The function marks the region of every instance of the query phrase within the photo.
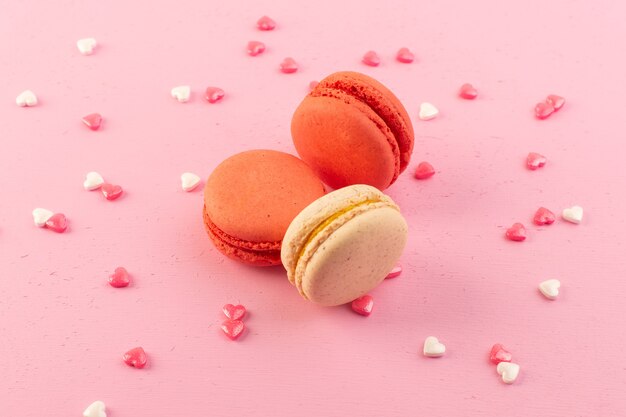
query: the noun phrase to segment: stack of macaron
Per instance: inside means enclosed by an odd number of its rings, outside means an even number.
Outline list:
[[[305,98],[294,113],[291,128],[293,141],[300,158],[275,150],[251,150],[231,156],[217,166],[205,184],[203,216],[206,230],[217,249],[228,257],[248,264],[262,266],[283,265],[291,282],[304,298],[319,304],[329,306],[347,303],[363,295],[378,285],[393,267],[402,253],[406,242],[407,225],[397,205],[381,191],[389,187],[407,167],[414,144],[412,124],[404,107],[391,91],[370,77],[355,72],[341,72],[330,75],[319,83]],[[335,190],[326,195],[324,184]]]

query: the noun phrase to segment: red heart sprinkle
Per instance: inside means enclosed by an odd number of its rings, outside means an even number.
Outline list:
[[[369,51],[363,56],[362,61],[366,65],[375,67],[379,65],[381,61],[379,57],[375,51]]]
[[[534,223],[538,225],[549,225],[555,222],[556,218],[555,214],[546,208],[540,207],[536,212],[533,219]]]
[[[236,320],[228,319],[223,322],[221,326],[222,331],[232,340],[236,340],[243,332],[245,329],[244,323],[240,320]]]
[[[90,129],[95,131],[99,129],[101,125],[102,121],[102,116],[98,113],[93,113],[86,116],[85,116],[81,119],[84,124]]]
[[[215,103],[219,101],[224,97],[225,93],[221,88],[217,87],[208,87],[205,91],[205,99],[210,103]]]
[[[399,62],[406,63],[410,63],[414,61],[415,57],[413,53],[407,48],[403,47],[397,52],[396,58]]]
[[[433,166],[429,163],[425,161],[419,163],[414,175],[416,179],[422,180],[425,179],[432,177],[435,173]]]
[[[61,213],[56,213],[51,216],[45,223],[46,227],[51,230],[58,233],[63,233],[67,228],[67,219],[65,215]]]
[[[465,99],[471,100],[476,98],[478,93],[477,89],[470,84],[466,83],[461,86],[459,93],[460,97],[464,98]]]
[[[130,277],[127,271],[124,267],[119,267],[115,269],[113,274],[109,275],[109,284],[114,287],[117,288],[127,287],[130,283]]]
[[[531,170],[535,170],[542,167],[546,164],[547,160],[548,159],[544,156],[540,154],[534,152],[530,152],[527,157],[526,161],[527,167]]]
[[[281,72],[285,73],[286,74],[294,73],[298,70],[298,66],[296,62],[293,58],[289,57],[287,57],[281,62],[280,67]]]
[[[147,355],[142,347],[136,347],[126,352],[123,356],[123,361],[128,365],[140,369],[146,365],[147,361]]]
[[[526,230],[523,224],[519,223],[514,223],[506,232],[506,236],[509,240],[516,241],[524,241],[526,238]]]
[[[259,41],[249,41],[247,45],[247,53],[252,56],[256,56],[264,52],[266,47],[264,43]]]
[[[224,313],[229,319],[234,320],[240,320],[245,316],[246,312],[246,308],[242,305],[237,305],[227,304],[223,306],[223,311]]]
[[[276,26],[276,24],[274,20],[267,16],[262,16],[257,22],[257,26],[259,30],[268,31],[273,30]]]
[[[502,362],[511,362],[512,358],[512,354],[505,349],[503,345],[498,343],[493,345],[490,352],[490,361],[495,364]]]
[[[401,265],[397,265],[389,272],[385,279],[390,279],[398,277],[402,272],[402,267]]]
[[[539,102],[535,107],[535,114],[537,118],[541,119],[545,119],[551,115],[555,110],[555,109],[552,104],[551,104],[547,102]]]
[[[364,316],[369,316],[372,311],[374,303],[373,298],[369,295],[365,295],[359,298],[358,298],[351,303],[352,310],[357,313]]]
[[[118,198],[122,195],[123,191],[123,190],[121,186],[107,183],[104,183],[101,187],[101,191],[104,196],[107,200],[112,201]]]
[[[557,111],[561,109],[565,103],[565,99],[563,97],[556,95],[549,95],[546,100],[546,102],[550,104],[554,107],[554,111]]]

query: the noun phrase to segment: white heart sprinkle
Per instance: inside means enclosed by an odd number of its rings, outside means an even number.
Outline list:
[[[190,86],[185,85],[183,86],[179,86],[172,88],[171,93],[172,98],[174,98],[178,101],[182,103],[189,101],[191,89],[190,91]]]
[[[35,208],[32,212],[34,223],[39,227],[44,227],[47,221],[52,217],[54,213],[52,211],[42,208]]]
[[[97,43],[96,39],[92,38],[85,38],[77,41],[77,47],[79,51],[82,55],[90,55],[92,54],[94,49],[97,45]]]
[[[38,104],[38,100],[35,94],[30,90],[25,90],[17,96],[16,100],[16,104],[21,107],[30,107],[34,106]]]
[[[577,224],[580,224],[582,220],[583,216],[583,208],[579,206],[572,206],[572,207],[564,209],[562,213],[562,216],[564,220]]]
[[[200,181],[200,177],[194,173],[186,172],[181,175],[181,176],[182,189],[187,192],[191,191],[197,187],[199,185]]]
[[[547,298],[551,300],[556,299],[559,294],[559,289],[561,284],[559,280],[555,279],[552,279],[541,282],[538,287],[541,293]]]
[[[444,344],[440,342],[435,336],[430,336],[425,339],[424,345],[423,354],[428,357],[439,357],[444,355],[446,348]]]
[[[86,408],[83,413],[83,417],[107,417],[105,406],[104,402],[100,401],[95,401]]]
[[[438,116],[439,112],[439,110],[432,104],[427,102],[423,102],[420,106],[419,114],[419,118],[424,121],[433,119]]]
[[[517,378],[519,374],[520,370],[520,365],[510,362],[500,362],[497,366],[497,373],[502,376],[502,381],[507,384],[512,384]]]
[[[83,183],[83,186],[85,190],[89,190],[90,191],[95,190],[99,188],[104,184],[104,180],[103,178],[99,173],[95,172],[90,172],[86,174],[86,178]]]

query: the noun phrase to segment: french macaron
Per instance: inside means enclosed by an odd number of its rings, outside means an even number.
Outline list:
[[[318,175],[326,184],[335,189],[355,184],[367,184],[383,190],[389,187],[408,166],[414,144],[414,134],[411,121],[404,107],[396,96],[386,87],[371,77],[355,72],[337,72],[323,79],[303,100],[292,117],[291,130],[293,141],[298,154]]]
[[[285,235],[281,251],[281,257],[290,282],[295,285],[303,297],[320,305],[331,306],[347,303],[365,294],[382,282],[402,254],[407,238],[407,224],[398,207],[391,199],[376,188],[366,185],[353,185],[329,193],[313,202],[299,213],[290,224]]]
[[[302,209],[325,193],[324,185],[304,162],[292,155],[272,150],[250,150],[230,157],[217,166],[208,179],[205,186],[203,216],[206,230],[217,249],[230,258],[246,263],[261,266],[279,265],[281,242],[290,223]]]

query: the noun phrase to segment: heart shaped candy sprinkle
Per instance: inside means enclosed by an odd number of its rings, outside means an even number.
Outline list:
[[[547,298],[551,300],[555,300],[559,294],[559,289],[561,285],[560,281],[556,279],[551,279],[541,282],[539,285],[539,291]]]
[[[30,90],[25,90],[17,96],[16,100],[16,104],[21,107],[30,107],[34,106],[38,104],[38,100],[35,94]]]
[[[421,120],[426,121],[431,120],[437,117],[439,113],[439,110],[432,104],[427,102],[423,102],[420,106],[419,115],[418,115]]]
[[[389,272],[385,279],[392,279],[397,277],[400,275],[401,275],[403,269],[401,265],[398,264]]]
[[[545,119],[551,115],[555,110],[555,109],[552,104],[551,104],[547,102],[541,102],[536,104],[535,109],[535,114],[538,119]]]
[[[65,215],[61,213],[55,213],[47,220],[45,224],[47,228],[55,232],[59,233],[63,233],[67,228],[67,219]]]
[[[189,101],[191,90],[190,86],[186,85],[180,85],[182,86],[177,86],[171,89],[171,96],[179,102],[182,103]]]
[[[39,227],[43,227],[45,226],[47,221],[52,217],[54,213],[52,211],[42,208],[35,208],[32,212],[34,223]]]
[[[84,181],[83,186],[85,190],[91,191],[95,190],[99,188],[104,184],[104,180],[102,176],[97,172],[88,172]]]
[[[123,192],[122,186],[107,183],[103,183],[101,187],[101,191],[104,196],[107,200],[111,201],[115,200],[121,196]]]
[[[290,57],[287,57],[281,62],[280,67],[280,71],[286,74],[288,74],[295,73],[298,69],[298,65],[294,59]]]
[[[550,104],[554,107],[554,111],[557,111],[561,109],[565,103],[565,99],[563,97],[556,95],[549,95],[546,100],[546,102]]]
[[[371,314],[374,304],[373,298],[369,295],[365,295],[358,298],[353,301],[351,305],[352,310],[358,314],[365,316],[369,316]]]
[[[362,58],[362,62],[366,65],[374,67],[378,66],[381,62],[380,58],[376,52],[374,51],[367,51]]]
[[[396,58],[399,62],[404,63],[411,63],[414,61],[415,57],[413,53],[408,49],[408,48],[404,47],[399,49],[396,55]]]
[[[501,344],[498,343],[493,345],[490,352],[490,361],[495,364],[502,362],[510,362],[512,359],[512,354],[504,348],[505,347]]]
[[[252,56],[256,56],[264,52],[266,48],[265,44],[263,42],[257,41],[249,41],[247,45],[247,51],[248,55]]]
[[[139,369],[144,368],[147,362],[147,357],[146,353],[142,347],[136,347],[126,352],[123,356],[123,361],[128,365]]]
[[[187,192],[189,192],[193,190],[199,185],[200,181],[201,180],[199,176],[193,173],[187,172],[186,172],[181,175],[181,185],[183,190]]]
[[[433,166],[429,163],[425,161],[419,163],[414,175],[415,178],[419,180],[427,179],[431,177],[435,174],[435,170]]]
[[[423,352],[424,356],[431,357],[440,357],[445,354],[446,348],[444,344],[439,341],[437,337],[430,336],[426,338],[424,343]]]
[[[533,222],[538,225],[549,225],[555,222],[556,218],[553,212],[544,207],[540,207],[536,212],[533,218]]]
[[[221,328],[225,335],[232,340],[236,340],[243,332],[245,329],[244,321],[238,320],[227,319],[222,323]]]
[[[246,308],[242,305],[237,305],[227,304],[223,306],[223,311],[224,313],[229,319],[234,320],[241,320],[246,314]]]
[[[101,125],[103,119],[101,115],[98,113],[93,113],[83,117],[81,120],[89,129],[94,130],[94,131],[99,129]]]
[[[83,412],[83,417],[107,417],[105,404],[101,401],[95,401],[86,408]]]
[[[265,31],[269,31],[275,29],[276,25],[275,21],[269,17],[267,16],[262,16],[257,22],[257,26],[259,30]]]
[[[127,287],[130,283],[130,276],[127,270],[123,267],[117,267],[114,271],[114,273],[110,275],[108,280],[110,285],[116,288],[120,288]]]
[[[470,84],[468,83],[467,83],[462,85],[459,92],[459,96],[465,99],[472,100],[476,98],[478,93],[477,89]]]
[[[527,155],[526,162],[526,166],[531,170],[535,170],[542,167],[546,164],[547,160],[547,158],[539,153],[531,152]]]
[[[567,221],[572,223],[579,224],[582,222],[583,214],[583,208],[579,206],[573,206],[563,210],[562,215],[563,219]]]
[[[509,240],[516,241],[524,241],[526,238],[526,230],[523,224],[519,223],[514,223],[506,232],[506,236]]]
[[[510,362],[499,362],[496,369],[498,374],[502,376],[502,381],[507,384],[512,384],[517,378],[519,374],[520,370],[520,365]]]
[[[224,90],[218,87],[214,87],[210,86],[205,91],[205,99],[210,103],[215,103],[219,101],[223,98],[225,94]]]
[[[97,45],[97,42],[95,38],[82,38],[84,39],[79,39],[77,42],[77,47],[79,51],[82,55],[90,55],[94,52],[93,51]]]

